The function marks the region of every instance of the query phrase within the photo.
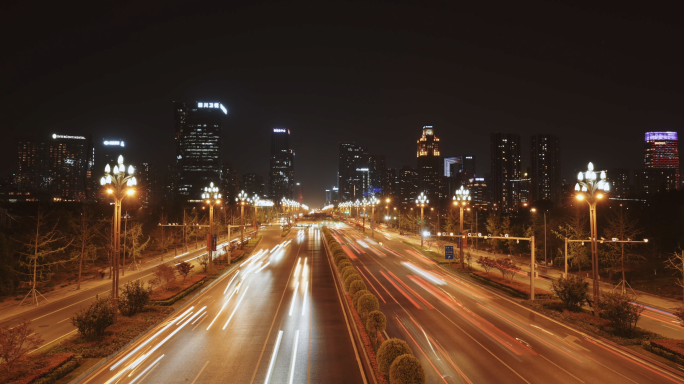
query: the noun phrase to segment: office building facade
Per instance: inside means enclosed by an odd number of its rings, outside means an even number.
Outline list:
[[[265,185],[264,180],[262,176],[255,173],[247,173],[242,175],[242,189],[251,197],[255,195],[263,198],[265,190]]]
[[[531,182],[529,186],[531,204],[541,200],[550,201],[557,205],[561,204],[561,187],[562,181],[561,168],[560,142],[558,136],[547,134],[538,134],[531,137],[531,163],[530,176]]]
[[[508,212],[517,210],[520,199],[519,196],[518,185],[512,180],[519,180],[521,175],[520,138],[519,134],[497,133],[491,133],[490,140],[491,172],[490,177],[491,181],[489,187],[491,191],[493,208],[501,211]]]
[[[418,186],[419,192],[424,192],[433,203],[437,203],[439,199],[445,195],[442,190],[442,176],[441,172],[442,164],[442,159],[440,151],[440,139],[435,136],[433,126],[424,126],[422,130],[422,136],[417,142],[417,158]]]
[[[225,127],[227,110],[221,103],[213,102],[197,102],[193,103],[173,102],[175,125],[176,167],[178,173],[176,189],[176,197],[185,202],[201,202],[202,190],[212,182],[218,186],[221,181],[222,153],[222,133]]]
[[[630,179],[630,170],[627,168],[611,168],[606,171],[606,179],[610,184],[610,197],[613,198],[624,199],[628,198],[631,194]]]
[[[679,180],[680,176],[679,171],[678,140],[678,136],[677,132],[645,132],[645,147],[644,164],[646,169],[670,169],[674,170],[675,180],[674,184],[676,189],[679,189]]]
[[[398,189],[397,193],[398,197],[398,204],[407,207],[411,207],[415,203],[415,199],[418,195],[418,178],[419,178],[417,170],[405,165],[399,172],[398,179]]]
[[[295,154],[290,145],[290,130],[283,128],[273,128],[271,135],[270,168],[269,175],[269,198],[273,200],[276,205],[279,206],[283,198],[294,199],[294,189],[295,185],[294,176],[294,162]]]
[[[368,153],[366,147],[360,146],[353,142],[349,143],[339,143],[338,172],[338,189],[340,202],[350,201],[354,201],[363,197],[363,174],[361,169],[367,168]]]

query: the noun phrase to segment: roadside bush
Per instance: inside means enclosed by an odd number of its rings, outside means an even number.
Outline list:
[[[603,294],[599,299],[599,311],[600,317],[607,319],[616,330],[624,335],[628,336],[632,334],[639,318],[645,307],[638,305],[634,305],[630,303],[632,299],[629,295],[617,292],[608,292]]]
[[[477,262],[485,271],[488,274],[491,269],[494,265],[496,261],[492,258],[484,256],[480,256]]]
[[[398,357],[406,354],[413,355],[413,353],[409,346],[405,341],[395,338],[390,338],[383,343],[380,347],[377,354],[378,367],[381,373],[387,376],[390,374],[390,368],[395,359]]]
[[[131,316],[140,312],[149,301],[151,292],[151,289],[144,286],[144,283],[139,280],[135,280],[127,283],[120,290],[118,306],[119,311],[125,316]]]
[[[367,290],[360,290],[351,295],[352,297],[352,303],[355,309],[356,308],[358,307],[358,299],[364,295],[366,294],[370,294],[371,293]]]
[[[570,275],[566,278],[562,278],[554,281],[552,281],[552,290],[569,310],[579,310],[587,298],[589,283],[585,281],[582,277],[575,275]]]
[[[356,269],[352,266],[351,267],[347,267],[341,270],[341,274],[343,282],[350,274],[357,274],[357,273]]]
[[[508,280],[512,282],[516,274],[520,269],[515,261],[508,259],[502,259],[497,261],[494,267],[499,270],[503,278]]]
[[[347,260],[342,260],[337,266],[338,270],[340,271],[349,266],[353,266],[351,262]]]
[[[368,294],[361,296],[358,301],[357,310],[360,316],[365,324],[368,318],[368,317],[371,312],[379,310],[379,303],[376,297],[373,294],[369,293]]]
[[[184,281],[190,273],[194,266],[189,263],[185,261],[182,262],[175,266],[176,271],[182,276]]]
[[[352,273],[354,274],[350,274],[345,280],[344,278],[344,287],[346,292],[348,292],[351,284],[354,281],[358,280],[362,280],[361,276],[355,273]]]
[[[95,300],[89,307],[80,309],[71,320],[73,326],[77,328],[78,332],[84,339],[91,340],[99,338],[103,336],[106,328],[113,324],[113,320],[114,312],[110,298],[103,298]]]
[[[419,360],[411,354],[407,354],[399,356],[395,359],[390,368],[389,378],[390,380],[390,384],[422,384],[426,383],[426,379],[425,372]]]
[[[356,292],[363,290],[367,290],[367,288],[365,284],[362,280],[358,280],[353,282],[352,282],[349,289],[349,294],[353,296]]]
[[[335,255],[334,260],[335,265],[337,265],[342,261],[344,260],[349,261],[345,254],[339,254],[337,255]]]
[[[154,277],[150,279],[148,283],[153,286],[164,286],[167,290],[175,279],[175,269],[167,264],[159,264],[153,273]]]
[[[0,328],[0,363],[5,363],[8,370],[11,368],[12,362],[20,358],[28,352],[38,347],[44,341],[30,328],[31,320],[24,319],[21,323],[11,328],[8,324]]]
[[[368,314],[368,318],[366,322],[366,328],[368,332],[370,338],[373,344],[374,348],[377,348],[378,340],[378,332],[383,332],[386,328],[386,318],[384,314],[378,310],[374,310]]]

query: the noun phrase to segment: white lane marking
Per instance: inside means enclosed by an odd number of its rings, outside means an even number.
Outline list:
[[[304,295],[302,309],[302,316],[306,315],[305,314],[306,308],[306,304],[308,285],[308,281],[306,281],[304,285]]]
[[[274,364],[278,353],[278,351],[282,337],[283,331],[281,330],[280,329],[277,339],[274,349],[274,350],[269,366],[264,384],[268,384]]]
[[[71,319],[72,318],[67,318],[65,319],[60,321],[55,324],[58,324]]]
[[[53,343],[69,335],[78,331],[77,329],[74,330],[58,338],[43,345],[27,353],[29,354],[48,345]]]
[[[561,370],[577,380],[582,383],[586,383],[584,381],[580,379],[561,367],[544,356],[540,354],[538,355]]]
[[[146,374],[150,368],[156,367],[156,365],[165,355],[163,354],[158,358],[149,366],[144,370],[142,370],[144,371],[129,383],[132,384],[134,383],[140,378],[144,375],[146,376]]]
[[[242,300],[244,298],[249,287],[250,286],[247,286],[244,291],[242,296],[240,298],[229,318],[225,325],[223,326],[222,330],[225,330],[227,326],[236,312],[239,307]]]
[[[191,384],[195,384],[202,373],[204,369],[205,369],[209,362],[210,361],[207,361]]]
[[[295,368],[297,350],[298,344],[299,330],[297,330],[295,334],[295,340],[292,358],[291,365],[290,375],[289,380],[289,384],[293,384],[293,379]]]
[[[289,316],[292,316],[292,312],[296,301],[297,292],[299,287],[299,282],[296,283],[296,284],[290,310],[289,312]]]

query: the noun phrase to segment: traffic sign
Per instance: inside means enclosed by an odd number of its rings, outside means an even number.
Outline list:
[[[452,246],[448,245],[446,246],[445,247],[445,260],[453,260],[454,258],[454,247]]]

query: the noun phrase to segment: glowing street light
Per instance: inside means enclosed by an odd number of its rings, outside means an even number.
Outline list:
[[[105,175],[100,179],[100,183],[106,190],[107,194],[113,198],[115,204],[113,230],[114,228],[114,256],[112,262],[112,278],[113,280],[111,297],[114,310],[113,321],[116,322],[118,309],[119,273],[119,259],[121,215],[121,204],[124,198],[128,196],[132,196],[135,192],[134,187],[138,184],[134,174],[134,167],[130,164],[127,171],[124,162],[123,155],[120,155],[116,165],[111,169],[109,163],[105,167]]]
[[[254,220],[254,224],[256,233],[255,237],[258,236],[258,232],[259,226],[257,216],[258,203],[260,199],[259,195],[255,193],[253,197],[252,196],[251,201],[254,207],[254,214],[255,212]]]
[[[464,210],[466,206],[471,200],[470,191],[462,186],[461,185],[460,189],[456,190],[453,199],[453,204],[459,207],[460,211],[460,236],[461,245],[459,253],[460,253],[461,268],[464,268],[464,239],[463,235],[464,229]]]
[[[213,210],[215,205],[221,205],[221,195],[219,192],[219,188],[215,186],[213,182],[211,182],[209,187],[205,187],[203,192],[202,197],[205,203],[209,205],[209,226],[210,230],[209,239],[207,246],[209,258],[209,268],[211,268],[213,264],[213,251],[215,251],[213,242],[214,230]],[[228,257],[229,262],[230,264],[230,257]],[[230,239],[227,240],[230,242]]]
[[[591,161],[586,172],[579,172],[578,177],[578,181],[575,186],[575,190],[577,193],[576,198],[581,201],[586,201],[590,209],[591,250],[592,255],[593,294],[594,298],[594,312],[596,317],[600,316],[598,308],[599,303],[598,299],[600,294],[598,276],[598,263],[597,240],[598,235],[596,224],[596,204],[609,192],[610,188],[609,182],[606,179],[606,173],[602,170],[598,178]]]
[[[416,199],[416,203],[419,208],[420,206],[421,212],[421,231],[420,229],[421,237],[420,235],[421,241],[421,249],[423,248],[424,236],[425,231],[424,230],[424,208],[428,205],[429,201],[427,197],[424,193],[425,192],[421,192],[421,193]]]
[[[246,194],[243,189],[238,195],[236,198],[236,203],[237,201],[241,208],[241,247],[245,246],[244,245],[244,206],[249,203],[249,199],[247,194]]]
[[[372,210],[371,219],[371,230],[372,238],[374,238],[374,210],[379,201],[375,196],[371,196],[369,200],[368,199],[368,204],[370,205]]]

